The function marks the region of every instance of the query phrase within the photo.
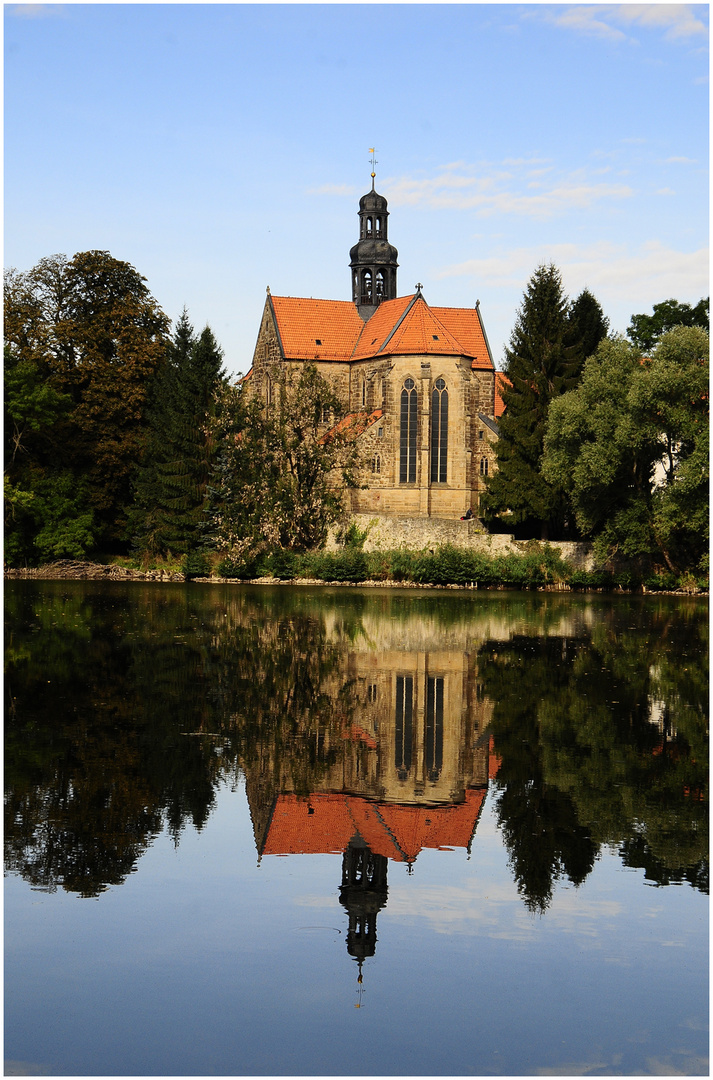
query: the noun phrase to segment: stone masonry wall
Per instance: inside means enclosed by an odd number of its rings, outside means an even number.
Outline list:
[[[348,516],[347,524],[352,523],[361,531],[369,529],[363,546],[366,551],[402,549],[415,550],[431,549],[447,544],[479,551],[489,555],[498,556],[510,554],[521,554],[527,549],[527,542],[515,541],[512,535],[502,534],[488,534],[477,519],[467,521],[444,519],[397,516],[381,516],[353,513]],[[562,557],[578,569],[591,571],[595,566],[590,543],[551,541],[548,546],[559,551]],[[327,550],[334,550],[339,546],[336,540],[337,529],[333,528],[330,532],[327,543]]]

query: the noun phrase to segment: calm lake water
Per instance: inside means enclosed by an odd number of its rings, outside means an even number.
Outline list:
[[[706,1074],[708,1070],[708,605],[697,599],[441,591],[17,581],[6,583],[5,1074],[124,1075],[534,1075]]]

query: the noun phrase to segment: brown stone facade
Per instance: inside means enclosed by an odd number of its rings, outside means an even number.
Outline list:
[[[495,373],[492,364],[475,367],[473,355],[457,354],[452,343],[447,354],[405,348],[400,352],[380,351],[365,357],[331,359],[323,344],[318,322],[297,331],[283,321],[282,332],[272,297],[268,296],[259,330],[249,382],[251,392],[259,394],[269,407],[277,381],[286,371],[297,374],[306,361],[315,363],[321,375],[329,381],[348,413],[368,416],[380,412],[359,436],[362,464],[361,487],[350,491],[350,509],[353,513],[458,519],[470,509],[477,515],[480,498],[496,462]],[[447,417],[442,415],[437,435],[433,415],[434,387],[438,402],[447,397]],[[405,390],[416,399],[410,415],[408,435],[404,430],[403,397]],[[439,438],[438,467],[434,466],[434,439]],[[404,454],[410,454],[410,466],[404,476]],[[375,319],[364,326],[362,336],[368,336]],[[298,342],[299,349],[284,346],[289,334],[289,343]],[[427,330],[440,329],[434,320]],[[421,335],[436,340],[440,334]],[[411,337],[417,345],[420,339],[412,333]],[[418,295],[429,316],[431,311]],[[325,433],[331,422],[325,418]],[[327,316],[332,312],[324,301]],[[329,324],[324,339],[333,328]]]

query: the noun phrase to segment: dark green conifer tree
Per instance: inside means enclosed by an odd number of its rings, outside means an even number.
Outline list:
[[[499,440],[497,444],[498,469],[488,481],[488,489],[481,503],[483,517],[489,522],[503,514],[508,525],[523,527],[522,531],[545,539],[563,535],[568,503],[562,491],[546,481],[541,473],[541,460],[550,401],[576,385],[580,364],[579,349],[572,344],[568,301],[563,290],[560,271],[552,264],[538,267],[528,284],[506,352],[505,373],[511,385],[502,392],[506,409],[499,422]]]
[[[608,335],[609,321],[605,316],[599,302],[586,287],[571,305],[569,317],[568,343],[575,351],[577,362],[576,374],[578,380],[581,375],[586,359],[595,353],[600,342]]]
[[[187,552],[200,544],[200,524],[207,482],[214,456],[209,420],[219,389],[223,382],[222,353],[209,326],[197,337],[184,309],[167,347],[164,360],[154,382],[149,417],[150,428],[144,457],[135,486],[135,501],[130,517],[130,532],[135,550],[151,556]]]

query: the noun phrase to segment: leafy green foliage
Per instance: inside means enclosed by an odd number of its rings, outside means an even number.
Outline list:
[[[212,542],[239,565],[260,552],[279,547],[297,551],[323,547],[329,526],[344,512],[344,488],[353,484],[358,457],[354,437],[338,425],[326,436],[320,420],[331,409],[338,422],[345,410],[328,382],[319,375],[314,365],[305,365],[297,377],[284,373],[280,382],[275,381],[275,402],[269,406],[243,386],[225,388],[219,402],[212,434],[220,451],[211,483],[206,533]]]
[[[695,326],[709,331],[709,298],[704,298],[694,306],[671,299],[653,305],[653,315],[639,314],[631,315],[631,322],[626,334],[634,346],[644,354],[650,351],[665,333],[677,326]]]
[[[162,358],[167,321],[135,269],[102,250],[79,253],[69,260],[60,255],[43,259],[29,273],[7,272],[4,291],[6,428],[5,467],[11,489],[32,495],[37,484],[46,486],[35,501],[35,534],[30,518],[24,516],[22,532],[6,517],[13,558],[31,561],[52,550],[85,551],[96,544],[118,545],[124,530],[124,513],[130,497],[131,479],[141,454],[148,385]],[[65,491],[64,477],[73,477],[77,492],[51,498],[46,492],[53,486]],[[56,544],[51,536],[53,527],[59,530]],[[76,511],[82,524],[72,520]]]
[[[632,559],[661,559],[674,574],[701,565],[707,551],[708,519],[708,334],[698,328],[679,327],[663,336],[650,359],[643,362],[638,351],[622,338],[602,343],[594,357],[588,359],[580,386],[551,404],[543,469],[544,475],[568,492],[581,533],[593,538],[601,559],[617,551]]]

